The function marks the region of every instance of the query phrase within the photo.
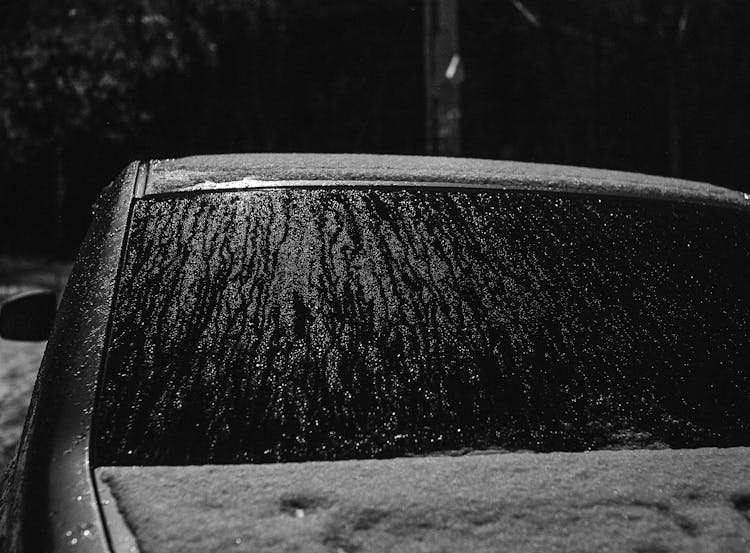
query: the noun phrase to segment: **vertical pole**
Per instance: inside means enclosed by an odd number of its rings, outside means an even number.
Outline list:
[[[54,169],[55,173],[54,178],[53,206],[54,228],[53,234],[54,236],[54,255],[59,258],[64,257],[65,233],[65,216],[66,184],[63,141],[61,137],[61,133],[56,133],[57,136],[54,147]]]
[[[679,68],[679,54],[676,50],[669,53],[667,77],[668,91],[668,142],[669,172],[670,176],[677,177],[682,176],[682,133],[680,113]]]
[[[461,128],[460,87],[463,77],[463,72],[458,45],[458,29],[457,0],[424,0],[424,40],[426,117],[425,122],[426,150],[427,154],[450,155],[461,155]]]
[[[434,133],[435,105],[434,101],[433,82],[433,49],[434,38],[433,33],[434,21],[433,16],[434,8],[433,4],[435,0],[423,0],[423,50],[424,72],[424,105],[425,125],[424,129],[425,135],[425,153],[432,156],[435,152]]]

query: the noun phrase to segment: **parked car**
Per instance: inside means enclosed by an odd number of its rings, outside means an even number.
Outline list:
[[[255,154],[214,156],[132,163],[103,193],[94,210],[94,221],[73,269],[49,338],[18,453],[4,479],[0,512],[0,551],[332,551],[746,551],[750,541],[750,408],[750,201],[748,195],[710,185],[621,172],[484,160],[398,156]],[[2,306],[2,336],[17,339],[45,337],[55,301],[50,296],[30,294]]]

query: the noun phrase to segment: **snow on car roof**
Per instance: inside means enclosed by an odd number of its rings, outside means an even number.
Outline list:
[[[750,209],[750,195],[705,183],[626,172],[556,165],[464,158],[353,154],[220,154],[150,161],[142,195],[153,195],[208,190],[230,190],[284,186],[360,186],[415,185],[443,187],[456,185],[474,188],[492,188],[555,192],[597,194],[670,200],[719,205]]]

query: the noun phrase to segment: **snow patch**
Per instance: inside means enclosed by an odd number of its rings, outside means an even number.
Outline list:
[[[143,553],[244,551],[265,552],[300,551],[336,553],[458,551],[489,552],[499,551],[590,552],[610,551],[671,552],[747,551],[750,544],[750,492],[742,487],[750,475],[750,449],[649,450],[541,454],[529,453],[276,464],[172,467],[100,467],[96,472],[110,487]]]

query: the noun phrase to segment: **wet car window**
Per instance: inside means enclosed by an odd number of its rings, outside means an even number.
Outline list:
[[[750,445],[750,369],[750,224],[746,213],[727,209],[657,201],[502,191],[405,189],[283,189],[146,198],[136,202],[117,296],[107,362],[96,415],[95,462],[102,465],[244,463],[400,456],[488,449],[575,450],[627,447],[680,447]]]

